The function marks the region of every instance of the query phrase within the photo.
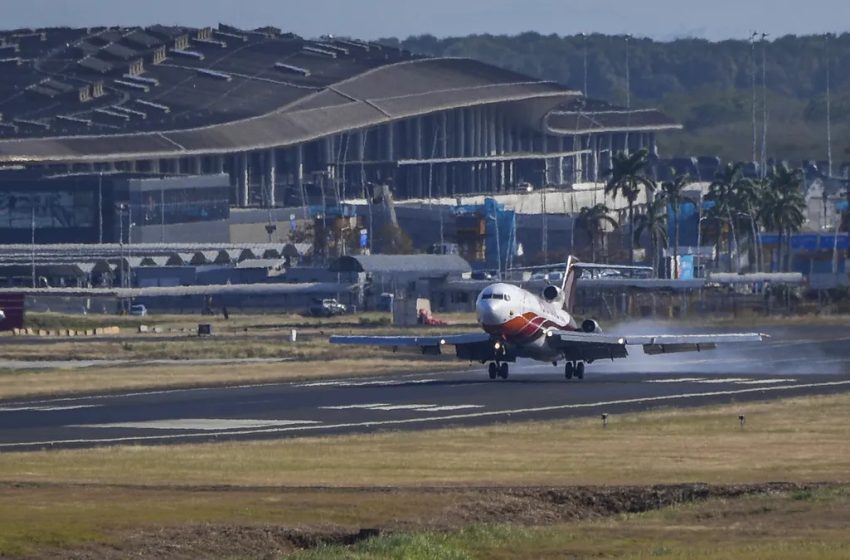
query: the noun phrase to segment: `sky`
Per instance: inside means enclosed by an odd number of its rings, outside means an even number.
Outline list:
[[[788,34],[840,33],[850,28],[850,9],[845,0],[581,0],[270,0],[0,0],[0,28],[63,26],[178,24],[190,26],[214,26],[221,21],[244,29],[270,25],[308,37],[332,34],[367,40],[390,36],[403,37],[428,33],[441,37],[476,33],[513,34],[530,31],[568,35],[582,33],[629,34],[663,40],[692,37],[720,40],[730,38],[748,38],[753,30],[769,33],[773,38]]]

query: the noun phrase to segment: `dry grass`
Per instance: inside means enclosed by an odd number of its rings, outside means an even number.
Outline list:
[[[450,358],[423,357],[414,349],[402,349],[397,354],[388,349],[330,346],[327,338],[333,334],[432,334],[438,331],[433,327],[394,328],[384,324],[385,314],[370,313],[362,315],[320,319],[291,315],[260,315],[237,317],[227,321],[219,317],[156,316],[154,322],[147,322],[145,318],[121,318],[126,322],[137,324],[158,324],[166,328],[185,329],[196,327],[199,320],[212,323],[215,336],[200,338],[189,333],[139,334],[125,324],[120,340],[89,338],[52,340],[45,344],[9,337],[2,346],[3,358],[9,360],[125,360],[129,362],[149,360],[175,360],[172,364],[134,364],[125,366],[64,369],[18,370],[0,369],[0,399],[69,393],[270,381],[428,370],[433,371],[457,370],[466,366]],[[75,321],[87,322],[87,328],[106,325],[99,316],[78,317],[54,314],[40,314],[39,319],[45,326],[73,325]],[[252,358],[281,359],[290,360],[280,364],[218,365],[192,365],[180,361],[190,359],[248,359]],[[472,328],[469,314],[456,314],[448,317],[455,323],[438,332],[458,332]],[[292,327],[298,330],[298,342],[290,344],[288,337]]]
[[[804,500],[793,494],[751,496],[732,500],[715,500],[666,508],[644,514],[616,516],[599,520],[532,528],[510,525],[471,526],[451,533],[429,532],[386,536],[348,548],[338,546],[308,551],[294,556],[301,559],[449,558],[455,559],[594,558],[637,559],[661,557],[675,560],[708,559],[845,560],[850,549],[850,492],[847,487],[816,492]]]
[[[344,376],[384,375],[403,371],[455,371],[468,366],[453,361],[421,360],[412,361],[401,354],[394,356],[352,359],[298,360],[275,363],[263,363],[204,365],[157,364],[122,367],[91,367],[87,368],[7,371],[0,372],[0,398],[27,398],[61,394],[74,394],[126,390],[224,385],[232,384],[276,382]]]
[[[469,485],[636,485],[700,481],[716,483],[835,480],[847,482],[850,471],[850,438],[846,437],[850,395],[836,395],[686,410],[660,411],[613,417],[607,430],[591,419],[513,424],[485,427],[276,441],[33,452],[0,455],[0,555],[40,554],[52,557],[58,549],[100,546],[107,550],[128,537],[154,539],[159,553],[179,544],[156,536],[187,537],[195,526],[248,527],[370,527],[423,528],[465,504]],[[698,558],[845,558],[849,544],[850,493],[844,488],[785,495],[758,496],[671,507],[655,512],[535,528],[499,525],[466,527],[454,532],[426,532],[388,536],[350,548],[324,548],[305,554],[309,558],[525,558],[529,557]],[[425,484],[459,488],[455,491],[436,491],[418,488]],[[740,431],[736,415],[744,409],[748,427]],[[308,486],[365,487],[316,490]]]
[[[850,480],[850,442],[846,427],[850,414],[850,394],[706,408],[662,411],[612,417],[606,430],[594,419],[517,423],[482,427],[269,441],[184,445],[153,447],[125,446],[98,449],[33,452],[0,455],[0,481],[114,483],[140,485],[189,485],[208,484],[276,486],[486,485],[643,484],[690,482],[737,483],[782,480],[789,481]],[[743,410],[747,415],[747,429],[739,429],[737,415]]]

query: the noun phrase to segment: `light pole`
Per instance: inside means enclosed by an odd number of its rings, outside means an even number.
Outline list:
[[[762,94],[763,98],[762,111],[762,135],[761,158],[761,178],[766,177],[767,153],[767,120],[768,116],[767,103],[766,76],[766,40],[769,35],[766,33],[761,33],[762,53]]]
[[[588,59],[587,40],[587,36],[583,31],[580,35],[582,39],[583,45],[583,94],[586,99],[588,92]]]
[[[752,118],[752,161],[755,162],[757,157],[757,136],[756,113],[756,73],[755,50],[755,41],[758,35],[757,31],[753,31],[750,37],[751,53],[751,70]]]
[[[36,260],[35,237],[36,222],[35,217],[35,210],[36,200],[34,195],[30,197],[31,213],[31,280],[32,288],[36,288]]]
[[[830,51],[829,47],[830,33],[825,34],[826,79],[826,123],[827,147],[828,177],[832,177],[832,160],[831,137],[831,108],[830,75]]]

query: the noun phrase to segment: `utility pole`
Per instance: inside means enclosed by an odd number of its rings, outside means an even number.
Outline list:
[[[541,191],[541,203],[542,233],[541,246],[544,260],[547,259],[548,249],[548,225],[546,203],[546,199],[545,186]]]
[[[751,62],[751,93],[752,99],[751,103],[752,115],[752,162],[756,162],[758,154],[757,151],[757,137],[756,108],[757,103],[756,96],[756,72],[755,49],[755,42],[758,35],[757,31],[753,31],[750,37],[751,51],[750,64]]]
[[[103,213],[102,202],[103,204],[102,185],[103,174],[101,171],[99,174],[98,187],[98,202],[97,206],[98,216],[98,243],[101,244],[103,243]]]
[[[625,68],[626,96],[627,122],[627,125],[629,121],[630,99],[630,52],[629,47],[630,35],[625,35],[625,42],[626,66]],[[624,139],[624,153],[628,155],[630,153],[629,144],[629,137],[628,128],[626,128]]]
[[[827,147],[828,177],[832,177],[833,168],[831,140],[831,103],[830,70],[830,47],[829,43],[830,37],[830,33],[826,33],[825,39],[826,73],[826,123]]]
[[[625,89],[626,107],[628,110],[630,107],[630,54],[629,45],[630,35],[625,35],[625,81],[626,87]]]
[[[32,288],[36,288],[36,261],[35,238],[36,221],[35,218],[35,206],[36,202],[34,194],[30,197],[31,205],[31,278]]]
[[[761,178],[766,177],[767,155],[767,137],[768,117],[767,100],[766,77],[766,40],[769,34],[761,33],[762,53],[762,94],[763,98],[762,113],[762,135],[761,158]]]
[[[583,43],[583,94],[585,98],[588,96],[588,59],[587,40],[587,36],[583,31],[580,35],[582,39]]]

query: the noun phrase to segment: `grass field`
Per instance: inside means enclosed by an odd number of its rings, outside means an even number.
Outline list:
[[[686,482],[739,483],[776,480],[791,481],[835,480],[850,482],[850,442],[845,421],[850,418],[850,394],[698,409],[678,409],[610,417],[607,430],[595,419],[499,424],[485,427],[440,429],[417,432],[391,432],[341,437],[314,437],[285,440],[144,447],[136,446],[20,453],[0,455],[0,481],[10,481],[153,485],[362,486],[479,485],[649,484]],[[737,416],[741,411],[747,414],[747,429],[739,429]]]
[[[326,546],[297,554],[293,557],[301,560],[340,559],[427,558],[441,559],[490,558],[506,559],[537,558],[648,558],[685,559],[731,558],[737,559],[760,558],[782,560],[815,559],[846,559],[850,549],[850,486],[802,493],[762,494],[731,500],[715,499],[700,503],[673,506],[646,513],[616,515],[605,519],[538,527],[527,527],[507,524],[475,525],[456,531],[408,533],[380,537],[352,547]]]
[[[393,331],[386,314],[369,313],[360,315],[321,319],[290,315],[264,315],[238,316],[226,321],[220,317],[183,316],[117,317],[122,330],[120,338],[52,338],[47,344],[34,337],[19,338],[6,335],[0,346],[2,359],[27,361],[36,366],[42,360],[121,360],[133,363],[80,368],[0,369],[0,399],[99,391],[273,381],[424,370],[434,371],[462,369],[468,365],[453,360],[421,356],[416,349],[403,349],[396,353],[391,350],[362,347],[333,347],[327,342],[330,334],[373,334]],[[89,328],[114,324],[113,318],[95,315],[75,316],[45,313],[32,315],[31,322],[44,329]],[[239,365],[194,365],[184,361],[192,359],[251,359],[255,358],[287,360],[283,363]],[[440,332],[455,332],[475,328],[474,319],[469,314],[448,314],[450,325]],[[211,322],[215,337],[198,337],[192,333],[198,322]],[[160,334],[138,334],[140,324],[176,330]],[[434,333],[433,327],[413,327],[404,329],[405,334]],[[297,329],[297,343],[289,342],[290,329]],[[150,364],[145,360],[171,360],[166,364]]]
[[[850,538],[850,492],[840,484],[850,485],[850,438],[846,438],[846,421],[850,416],[850,394],[746,404],[747,429],[737,427],[738,406],[730,405],[682,411],[658,411],[613,418],[606,430],[590,419],[426,431],[277,441],[144,447],[134,446],[0,455],[0,555],[42,553],[68,547],[113,547],[133,536],[141,546],[161,546],[163,540],[217,543],[215,535],[239,533],[249,546],[258,531],[356,532],[360,527],[382,527],[394,534],[344,549],[351,558],[411,557],[484,558],[561,557],[561,553],[610,557],[722,557],[840,558]],[[638,515],[590,515],[564,526],[573,508],[606,503],[588,497],[562,503],[545,488],[629,486],[702,482],[731,486],[774,480],[796,482],[831,481],[831,489],[752,496],[675,507]],[[313,550],[306,557],[341,557],[335,544]],[[274,540],[281,553],[296,551],[298,540]],[[198,548],[199,556],[235,556],[233,549],[218,543],[227,554]],[[542,488],[533,500],[521,492],[528,487]],[[712,548],[726,531],[723,550]]]

